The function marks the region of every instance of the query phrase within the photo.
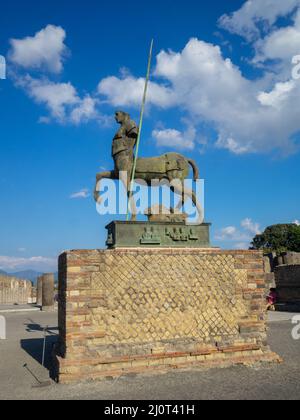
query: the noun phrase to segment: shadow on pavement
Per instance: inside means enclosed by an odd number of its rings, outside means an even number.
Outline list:
[[[24,324],[26,327],[26,331],[29,332],[45,332],[50,335],[57,335],[58,327],[49,327],[45,328],[38,324]]]
[[[59,330],[57,326],[53,327],[45,326],[43,326],[34,322],[32,319],[28,319],[29,323],[25,323],[24,326],[26,327],[26,331],[29,332],[46,332],[46,334],[51,335],[57,335],[58,330]]]
[[[38,338],[36,339],[22,339],[20,342],[21,348],[42,366],[43,354],[44,338]],[[46,336],[45,356],[44,367],[50,372],[52,368],[52,354],[53,346],[57,343],[58,339],[57,335]]]

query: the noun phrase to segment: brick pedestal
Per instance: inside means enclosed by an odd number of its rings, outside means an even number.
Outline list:
[[[266,295],[263,255],[258,251],[222,251],[215,249],[154,249],[111,250],[71,251],[61,255],[59,261],[59,320],[60,340],[56,349],[55,360],[58,378],[62,383],[119,376],[130,373],[165,371],[174,368],[226,366],[233,364],[280,361],[279,357],[271,352],[267,344],[265,319]]]

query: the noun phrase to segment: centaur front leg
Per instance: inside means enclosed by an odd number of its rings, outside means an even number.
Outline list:
[[[112,179],[112,180],[116,179],[115,171],[104,171],[106,172],[101,172],[96,175],[96,183],[94,193],[94,197],[95,201],[99,204],[101,204],[101,197],[99,193],[100,191],[100,184],[102,179]]]

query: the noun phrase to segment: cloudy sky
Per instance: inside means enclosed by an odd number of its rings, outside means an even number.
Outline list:
[[[15,271],[26,267],[47,271],[56,267],[57,255],[64,250],[78,248],[102,248],[105,241],[104,227],[113,218],[98,216],[91,195],[95,173],[102,168],[112,169],[110,150],[115,127],[112,116],[115,109],[123,108],[138,120],[150,39],[155,38],[155,49],[141,149],[142,156],[160,155],[173,149],[197,160],[206,185],[206,220],[213,223],[212,243],[227,248],[247,248],[252,237],[269,224],[293,222],[300,219],[299,169],[300,27],[300,0],[241,0],[201,2],[197,0],[174,0],[154,1],[146,7],[136,0],[125,2],[117,0],[112,3],[87,0],[83,3],[53,0],[48,2],[12,0],[1,5],[0,28],[0,53],[6,60],[7,79],[0,81],[0,126],[1,130],[0,177],[1,204],[0,209],[0,269]],[[0,77],[3,70],[3,58],[0,62]]]

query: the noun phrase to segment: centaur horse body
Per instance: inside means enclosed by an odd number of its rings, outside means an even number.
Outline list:
[[[199,177],[199,171],[195,162],[177,153],[168,153],[159,157],[149,158],[138,158],[135,175],[135,182],[141,181],[149,186],[153,186],[153,180],[161,182],[166,181],[171,185],[171,189],[182,197],[176,209],[178,212],[184,205],[186,198],[190,198],[197,209],[199,214],[199,220],[202,216],[202,208],[198,202],[196,195],[192,190],[187,190],[184,185],[185,181],[189,176],[190,168],[193,168],[193,178],[195,182]],[[138,129],[134,121],[131,120],[129,114],[120,111],[116,113],[116,121],[122,126],[116,134],[113,141],[112,154],[115,164],[115,170],[98,173],[96,176],[96,186],[94,196],[96,201],[100,203],[101,199],[99,192],[99,182],[103,179],[119,179],[123,182],[128,193],[128,198],[130,195],[130,190],[134,158],[134,150],[136,143],[138,133]],[[132,212],[132,220],[136,220],[136,208],[133,198],[130,203]]]

